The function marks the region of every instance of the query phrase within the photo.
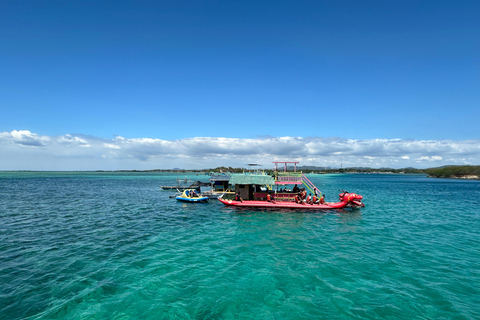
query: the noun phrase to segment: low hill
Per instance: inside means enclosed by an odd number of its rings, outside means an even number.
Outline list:
[[[445,166],[443,167],[426,169],[425,171],[430,177],[444,178],[471,179],[480,179],[480,166],[473,166],[470,165],[466,166]]]

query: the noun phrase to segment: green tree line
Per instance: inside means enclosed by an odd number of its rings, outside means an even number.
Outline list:
[[[441,178],[459,177],[463,176],[470,175],[480,176],[480,166],[475,166],[468,165],[464,166],[448,166],[436,168],[431,168],[424,170],[429,176]]]
[[[467,165],[461,166],[455,166],[450,166],[424,169],[410,168],[395,169],[389,168],[354,168],[356,167],[349,168],[333,169],[327,168],[319,169],[297,168],[297,171],[300,171],[304,173],[315,173],[319,174],[334,173],[383,173],[406,174],[426,174],[432,177],[445,178],[452,178],[466,176],[480,176],[480,166]],[[200,172],[207,173],[211,172],[218,173],[222,172],[225,173],[241,173],[250,171],[249,169],[228,167],[223,166],[218,168],[199,170],[187,170],[183,169],[173,170],[161,170],[163,169],[148,170],[146,171],[169,172]],[[268,174],[273,174],[273,169],[265,169],[264,171]]]

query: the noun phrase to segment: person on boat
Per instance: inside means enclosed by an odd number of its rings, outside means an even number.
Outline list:
[[[292,192],[296,193],[300,191],[297,185],[295,185],[292,190]]]
[[[238,201],[243,202],[243,200],[240,195],[240,192],[237,192],[236,196],[235,194],[235,201]]]
[[[266,201],[268,202],[272,202],[272,198],[270,194],[268,193],[267,192]]]
[[[307,202],[307,195],[305,189],[302,188],[301,197],[302,202],[305,203]]]
[[[314,204],[312,202],[312,198],[311,193],[310,193],[307,198],[306,201],[308,204]]]
[[[312,198],[312,204],[317,204],[318,202],[318,201],[316,193],[315,192]]]
[[[197,197],[198,195],[196,191],[194,190],[192,190],[189,195],[193,198],[193,197]]]
[[[301,203],[300,196],[300,194],[296,194],[294,200],[295,203]]]
[[[301,204],[305,204],[305,200],[303,199],[303,195],[301,192],[299,193],[295,196],[295,199],[296,203]]]
[[[319,202],[321,204],[325,204],[325,194],[322,194],[322,195]]]

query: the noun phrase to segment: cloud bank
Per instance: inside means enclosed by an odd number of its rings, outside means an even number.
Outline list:
[[[197,169],[213,168],[219,166],[244,167],[249,163],[260,163],[266,168],[273,168],[272,161],[300,161],[300,165],[308,165],[338,167],[350,167],[354,166],[403,168],[408,167],[424,168],[452,164],[480,164],[480,140],[423,140],[377,139],[364,140],[314,137],[265,137],[253,139],[222,138],[216,137],[195,137],[178,140],[167,140],[147,138],[139,138],[129,139],[119,136],[109,139],[79,134],[67,134],[60,136],[49,136],[41,135],[25,130],[14,130],[10,132],[0,132],[0,170],[81,170],[170,169],[174,168]]]

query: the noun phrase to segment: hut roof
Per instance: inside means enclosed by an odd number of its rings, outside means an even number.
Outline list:
[[[229,181],[231,177],[230,175],[215,175],[213,176],[208,180],[213,181]]]
[[[242,184],[249,185],[271,185],[275,184],[275,182],[274,178],[268,175],[260,175],[240,174],[233,174],[230,179],[229,183],[232,185]]]

